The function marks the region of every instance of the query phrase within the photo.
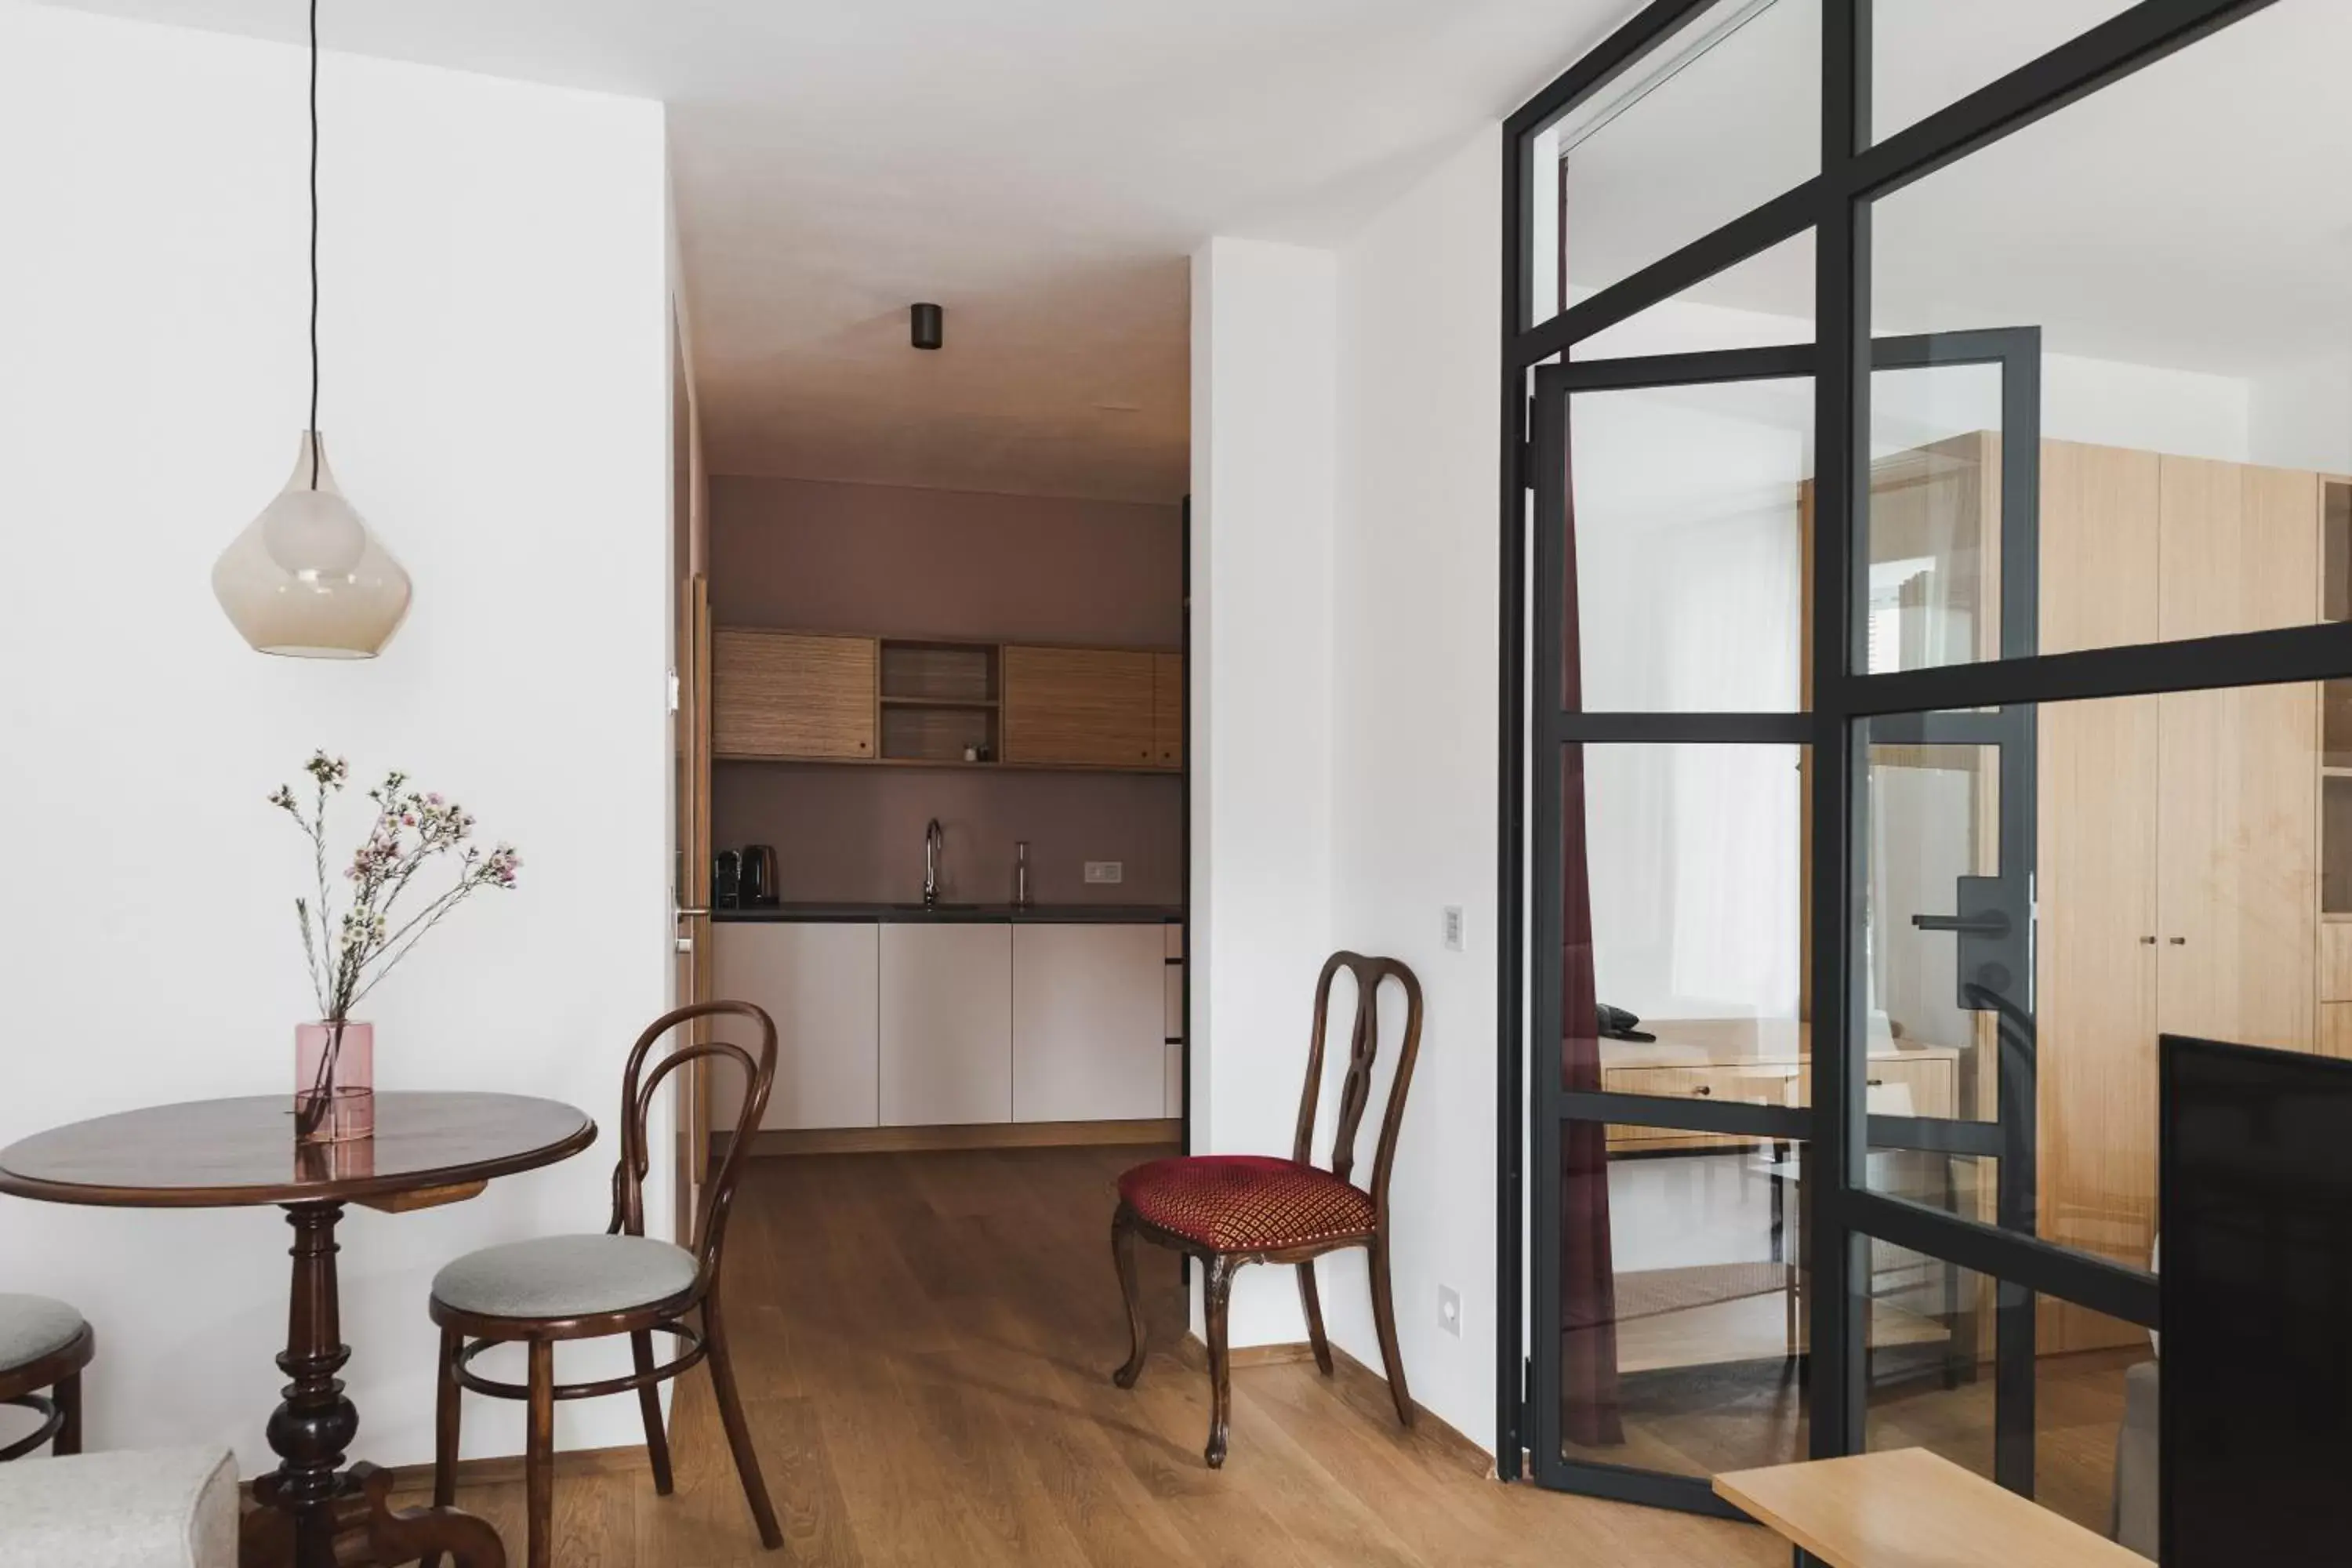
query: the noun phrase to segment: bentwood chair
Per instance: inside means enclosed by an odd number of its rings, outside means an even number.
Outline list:
[[[81,1372],[94,1357],[94,1332],[77,1310],[64,1302],[36,1295],[0,1293],[0,1405],[30,1409],[42,1418],[39,1426],[0,1448],[0,1462],[18,1458],[49,1441],[56,1457],[81,1452]]]
[[[1139,1302],[1134,1241],[1139,1237],[1202,1261],[1213,1418],[1204,1457],[1209,1467],[1221,1468],[1226,1457],[1231,1399],[1227,1333],[1230,1294],[1234,1273],[1247,1262],[1294,1264],[1313,1352],[1320,1373],[1328,1377],[1334,1369],[1320,1311],[1313,1259],[1328,1252],[1366,1247],[1375,1323],[1391,1398],[1402,1423],[1412,1426],[1415,1415],[1398,1347],[1389,1276],[1389,1186],[1402,1117],[1417,1056],[1423,1018],[1423,994],[1415,974],[1399,961],[1339,952],[1327,961],[1318,980],[1307,1078],[1290,1160],[1250,1155],[1187,1156],[1159,1160],[1129,1170],[1120,1179],[1111,1241],[1130,1327],[1131,1356],[1113,1375],[1120,1387],[1132,1388],[1145,1364],[1146,1331]],[[1333,981],[1342,967],[1352,973],[1357,987],[1356,1011],[1328,1170],[1310,1163]],[[1396,979],[1407,1004],[1400,1053],[1381,1125],[1369,1192],[1350,1181],[1360,1121],[1370,1098],[1379,1043],[1377,1001],[1382,983]]]
[[[760,1471],[730,1363],[719,1289],[726,1227],[740,1169],[769,1100],[777,1053],[776,1027],[764,1011],[746,1002],[715,1002],[677,1008],[656,1020],[637,1038],[625,1067],[621,1156],[614,1175],[614,1209],[606,1233],[544,1237],[482,1248],[447,1264],[432,1282],[430,1314],[441,1330],[434,1497],[437,1505],[454,1504],[462,1391],[528,1402],[526,1490],[529,1568],[550,1568],[554,1402],[635,1390],[640,1402],[656,1492],[672,1492],[672,1470],[656,1385],[708,1360],[721,1421],[763,1545],[774,1551],[783,1540]],[[644,1236],[643,1183],[649,1165],[646,1118],[665,1076],[700,1058],[727,1058],[746,1075],[742,1109],[725,1158],[705,1192],[692,1250]],[[552,1360],[555,1342],[624,1334],[630,1336],[635,1372],[590,1384],[556,1384]],[[646,1075],[640,1073],[651,1047],[673,1028],[701,1017],[748,1019],[760,1034],[758,1057],[722,1040],[680,1046]],[[528,1345],[528,1385],[490,1381],[469,1364],[485,1348],[512,1342]],[[656,1331],[681,1342],[676,1358],[656,1366],[651,1341]],[[699,1332],[684,1320],[698,1312]]]

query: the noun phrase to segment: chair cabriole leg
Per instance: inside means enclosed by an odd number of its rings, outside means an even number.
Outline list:
[[[1205,1321],[1212,1398],[1211,1429],[1204,1453],[1205,1463],[1212,1468],[1222,1468],[1227,1454],[1231,1400],[1230,1364],[1228,1347],[1228,1313],[1233,1279],[1238,1261],[1222,1255],[1209,1258],[1204,1278]]]
[[[1146,1358],[1147,1332],[1140,1304],[1137,1274],[1136,1242],[1132,1211],[1122,1202],[1112,1220],[1111,1244],[1115,1267],[1119,1279],[1130,1335],[1130,1353],[1126,1363],[1113,1373],[1113,1381],[1121,1388],[1132,1388],[1139,1377]]]

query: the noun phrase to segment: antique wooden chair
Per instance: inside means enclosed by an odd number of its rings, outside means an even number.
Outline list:
[[[53,1440],[52,1454],[65,1457],[81,1452],[81,1372],[94,1356],[94,1331],[73,1307],[47,1297],[0,1293],[0,1405],[28,1408],[43,1418],[35,1430],[0,1447],[0,1462],[17,1458]]]
[[[1423,1018],[1423,994],[1413,972],[1398,961],[1339,952],[1326,962],[1317,984],[1310,1052],[1291,1159],[1243,1155],[1185,1156],[1150,1162],[1121,1175],[1111,1239],[1130,1328],[1131,1353],[1113,1380],[1131,1389],[1145,1365],[1146,1331],[1139,1302],[1134,1242],[1137,1236],[1202,1261],[1213,1415],[1204,1458],[1211,1468],[1221,1468],[1226,1456],[1230,1411],[1228,1309],[1234,1275],[1248,1262],[1294,1263],[1311,1345],[1318,1368],[1327,1377],[1334,1369],[1320,1312],[1313,1260],[1326,1252],[1366,1247],[1374,1317],[1390,1391],[1401,1421],[1410,1427],[1415,1418],[1397,1342],[1389,1275],[1389,1186],[1402,1117],[1417,1056]],[[1381,1124],[1369,1192],[1350,1181],[1360,1125],[1370,1097],[1379,1039],[1377,1002],[1381,985],[1391,976],[1401,984],[1407,1008],[1398,1062]],[[1357,985],[1356,1012],[1328,1170],[1310,1163],[1333,980],[1344,967]]]
[[[666,1497],[673,1490],[670,1458],[656,1385],[708,1360],[723,1426],[763,1545],[774,1551],[783,1539],[759,1469],[729,1359],[719,1288],[726,1228],[739,1175],[770,1096],[777,1050],[776,1028],[765,1011],[744,1002],[715,1002],[677,1008],[656,1020],[636,1039],[625,1068],[621,1153],[614,1176],[614,1210],[606,1233],[544,1237],[481,1248],[444,1267],[431,1287],[430,1314],[442,1330],[434,1496],[436,1506],[454,1503],[462,1391],[529,1402],[526,1478],[530,1568],[550,1568],[554,1402],[635,1390],[639,1396],[656,1492]],[[667,1073],[705,1058],[731,1059],[747,1077],[741,1111],[724,1161],[706,1187],[693,1250],[644,1237],[643,1182],[650,1163],[646,1123],[654,1095]],[[555,1342],[625,1334],[631,1336],[635,1373],[582,1384],[555,1384],[551,1355]],[[722,1015],[750,1019],[761,1035],[757,1059],[737,1045],[718,1041],[683,1045],[669,1054],[639,1083],[649,1049],[676,1026]],[[470,1362],[490,1345],[520,1342],[528,1344],[528,1385],[492,1382],[471,1371]],[[676,1335],[683,1346],[673,1361],[655,1364],[652,1334]],[[683,1321],[698,1308],[700,1332]]]

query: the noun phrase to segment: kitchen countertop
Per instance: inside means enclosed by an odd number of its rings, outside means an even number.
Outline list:
[[[804,922],[1008,923],[1038,924],[1059,923],[1127,924],[1179,922],[1185,917],[1181,906],[1097,904],[1035,905],[1021,910],[1006,904],[973,904],[945,902],[929,910],[917,903],[788,902],[774,906],[713,910],[711,918],[718,922],[797,921]]]

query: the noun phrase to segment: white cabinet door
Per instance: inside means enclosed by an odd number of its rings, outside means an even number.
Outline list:
[[[1012,928],[1000,924],[888,923],[880,927],[880,1121],[885,1126],[923,1126],[1008,1121],[1012,1116]]]
[[[1159,925],[1020,925],[1013,930],[1013,1120],[1026,1122],[1153,1119],[1165,1114],[1164,942]]]
[[[772,1129],[869,1128],[877,1124],[879,929],[874,924],[726,921],[713,925],[715,996],[753,1003],[767,1011],[777,1026],[779,1050],[774,1083],[761,1127]],[[722,1062],[711,1069],[713,1126],[731,1131],[741,1106],[740,1074]],[[751,1046],[740,1034],[726,1036]]]

